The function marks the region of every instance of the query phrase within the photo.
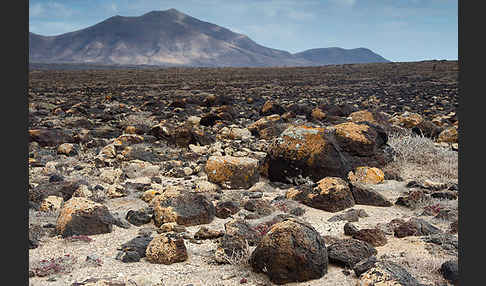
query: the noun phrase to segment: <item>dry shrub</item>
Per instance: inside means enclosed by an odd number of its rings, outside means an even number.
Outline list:
[[[429,180],[437,182],[448,183],[458,183],[458,153],[454,151],[440,147],[435,146],[431,139],[408,132],[405,134],[390,134],[388,143],[395,151],[394,161],[384,167],[384,171],[389,170],[398,171],[403,179],[421,181]]]
[[[225,253],[223,254],[222,258],[229,264],[233,266],[246,267],[250,266],[249,265],[249,260],[251,255],[251,251],[248,243],[245,239],[245,244],[243,250],[241,251],[233,251],[232,255],[230,256]]]
[[[432,282],[444,282],[443,278],[439,271],[442,265],[445,261],[450,260],[450,257],[441,256],[437,255],[432,255],[427,252],[421,253],[408,253],[403,257],[393,259],[395,263],[397,263],[406,269],[409,273],[420,281],[429,283]]]

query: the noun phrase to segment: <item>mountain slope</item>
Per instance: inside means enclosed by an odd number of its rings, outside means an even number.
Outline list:
[[[330,48],[326,48],[310,49],[299,53],[293,54],[298,57],[312,62],[319,65],[340,64],[363,63],[368,63],[389,62],[389,61],[377,54],[366,48],[346,49],[335,47]]]
[[[29,34],[29,62],[36,63],[85,63],[131,65],[159,65],[212,66],[297,66],[320,65],[323,59],[315,60],[305,52],[297,54],[292,54],[286,51],[268,48],[256,43],[246,36],[217,25],[202,21],[173,9],[162,11],[153,11],[137,17],[130,17],[114,16],[88,28],[56,36],[43,36],[32,33]]]

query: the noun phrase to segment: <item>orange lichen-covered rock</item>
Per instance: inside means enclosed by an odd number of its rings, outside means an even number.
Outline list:
[[[352,171],[348,173],[348,179],[353,182],[357,182],[365,184],[376,184],[380,183],[384,181],[384,175],[383,171],[378,168],[374,167],[357,167],[354,172]]]
[[[76,154],[76,151],[73,144],[69,143],[64,143],[60,145],[59,145],[57,149],[57,151],[59,154],[63,154],[68,156]]]
[[[115,147],[116,146],[122,146],[134,144],[141,143],[145,140],[144,139],[142,136],[134,134],[122,134],[114,140]]]
[[[340,157],[339,152],[328,137],[329,135],[326,129],[306,126],[290,126],[277,138],[272,141],[267,151],[267,156],[265,164],[269,164],[267,170],[269,179],[273,181],[287,181],[291,178],[299,175],[312,177],[315,181],[327,176],[335,176],[344,177],[343,170],[344,164]]]
[[[146,251],[146,257],[149,262],[153,263],[162,264],[166,264],[166,265],[184,261],[187,260],[188,256],[186,247],[184,243],[184,239],[180,236],[172,233],[168,233],[166,234],[161,234],[155,237],[148,245]]]
[[[316,121],[320,121],[324,120],[327,116],[325,112],[324,112],[319,108],[314,108],[311,113],[311,115],[312,119]]]
[[[286,125],[284,124],[281,116],[277,114],[272,114],[274,115],[269,115],[261,118],[249,125],[247,128],[253,135],[266,140],[270,139],[281,134],[285,128]]]
[[[408,128],[412,128],[416,126],[422,122],[423,118],[420,114],[409,112],[408,111],[398,116],[396,116],[390,119],[390,123],[403,127]]]
[[[347,184],[343,179],[334,177],[326,177],[318,182],[318,187],[314,190],[318,192],[318,193],[307,194],[308,201],[308,205],[316,208],[332,212],[338,211],[354,206],[354,200],[351,192]]]
[[[261,110],[261,114],[264,115],[278,114],[281,115],[286,112],[285,108],[283,107],[279,104],[273,101],[270,100],[265,102]]]
[[[368,125],[364,124],[357,124],[353,122],[346,122],[334,126],[335,130],[335,136],[338,143],[342,150],[347,152],[352,155],[365,156],[369,156],[374,154],[379,144],[380,139],[376,130],[372,127]]]
[[[258,181],[260,176],[258,168],[259,167],[258,160],[252,158],[246,157],[218,156],[211,156],[207,161],[205,167],[205,171],[208,177],[208,181],[219,185],[223,188],[230,189],[236,189],[241,188],[248,189]]]
[[[61,207],[63,203],[63,198],[56,196],[49,196],[42,200],[42,201],[39,208],[40,211],[44,211],[45,212],[59,210]]]
[[[112,223],[114,219],[105,205],[98,203],[82,197],[73,197],[65,202],[61,209],[56,225],[56,232],[64,237],[75,235],[90,235],[108,233],[112,231]]]
[[[350,114],[351,120],[354,122],[359,122],[366,121],[372,123],[376,123],[376,121],[373,115],[370,111],[366,110],[359,110],[361,111],[357,111]]]
[[[454,127],[451,127],[447,128],[440,133],[438,137],[438,142],[453,143],[458,143],[458,133],[457,128],[453,126]]]
[[[125,131],[124,129],[125,133],[130,134],[136,134],[136,132],[137,130],[135,126],[133,126],[129,125],[131,126],[126,126]]]
[[[336,177],[326,177],[319,181],[317,187],[313,188],[306,188],[296,191],[292,190],[286,193],[287,198],[297,200],[308,206],[319,209],[331,212],[335,212],[340,211],[355,205],[353,196],[347,183],[343,179]]]

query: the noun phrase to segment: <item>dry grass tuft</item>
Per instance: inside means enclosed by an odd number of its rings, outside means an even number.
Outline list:
[[[241,251],[233,251],[233,254],[230,256],[225,253],[223,254],[222,258],[229,264],[233,266],[244,267],[249,267],[249,262],[251,254],[251,251],[248,243],[245,239],[245,244],[243,250]]]
[[[431,139],[410,133],[407,134],[390,134],[388,144],[396,151],[394,161],[385,167],[385,169],[398,171],[403,179],[421,181],[429,180],[444,183],[458,183],[458,152],[435,146]]]
[[[442,282],[444,281],[441,274],[440,274],[439,270],[444,262],[451,258],[436,255],[432,255],[427,253],[423,253],[417,254],[408,253],[403,257],[397,258],[393,261],[397,263],[406,269],[409,273],[420,281],[435,282]]]

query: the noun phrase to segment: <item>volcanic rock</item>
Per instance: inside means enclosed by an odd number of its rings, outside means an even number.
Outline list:
[[[387,243],[387,239],[384,232],[378,229],[361,229],[356,232],[356,233],[352,234],[352,238],[367,242],[376,247],[385,245]]]
[[[404,268],[397,264],[390,261],[383,261],[379,260],[370,269],[360,275],[360,279],[357,284],[359,286],[384,285],[394,285],[413,286],[417,286],[421,284],[408,272]]]
[[[305,126],[291,126],[284,131],[278,138],[274,139],[268,149],[268,154],[265,161],[268,171],[268,176],[271,181],[289,182],[290,178],[299,176],[310,177],[314,180],[319,180],[325,177],[330,176],[344,177],[346,173],[346,168],[336,147],[328,137],[328,132],[323,128],[317,128]]]
[[[343,266],[352,268],[355,264],[364,259],[377,254],[376,249],[370,244],[366,242],[355,239],[345,239],[343,240],[339,240],[329,245],[328,245],[327,249],[329,257],[329,262],[335,264]]]
[[[292,282],[302,282],[323,277],[327,272],[328,258],[325,244],[319,233],[310,225],[299,220],[293,219],[288,219],[274,225],[270,230],[262,239],[253,252],[250,259],[250,263],[254,271],[259,272],[264,272],[270,279],[273,283],[282,284]]]
[[[319,181],[317,187],[310,189],[303,189],[302,191],[292,192],[287,192],[287,198],[299,201],[311,207],[331,212],[336,212],[354,206],[355,203],[351,192],[347,183],[343,179],[335,177],[326,177]]]
[[[163,264],[169,265],[175,263],[182,262],[188,259],[187,249],[184,243],[184,239],[180,236],[169,233],[165,234],[160,234],[153,238],[148,245],[146,251],[146,256],[148,261],[152,263]]]
[[[112,226],[114,219],[107,207],[99,203],[94,202],[85,198],[77,197],[73,197],[64,203],[56,223],[56,232],[64,237],[76,235],[90,235],[108,233],[112,231]]]
[[[357,182],[365,184],[376,184],[380,183],[384,181],[384,175],[383,171],[378,168],[372,167],[358,167],[353,171],[349,172],[348,177],[349,180],[353,182]]]
[[[207,173],[209,181],[217,184],[226,189],[237,189],[239,188],[248,189],[258,181],[260,175],[258,171],[258,160],[246,157],[240,158],[241,157],[223,156],[211,156],[207,161],[205,167],[205,172]]]
[[[190,226],[209,223],[214,219],[215,213],[214,205],[204,196],[200,194],[192,192],[182,193],[177,193],[177,192],[171,195],[167,194],[156,196],[151,202],[154,209],[154,222],[156,226],[160,226],[162,224],[168,222],[177,222],[179,225]]]
[[[353,182],[349,185],[355,202],[358,205],[368,205],[385,207],[389,207],[393,205],[390,201],[377,191],[373,189],[373,185],[362,184],[357,182]]]

